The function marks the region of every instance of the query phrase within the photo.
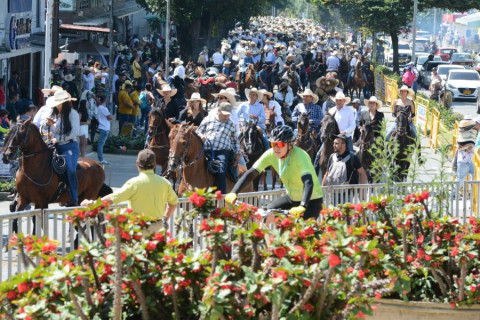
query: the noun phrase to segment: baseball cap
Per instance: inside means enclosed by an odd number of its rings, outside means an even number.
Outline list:
[[[137,160],[138,166],[142,169],[151,169],[155,168],[156,164],[156,160],[155,155],[153,151],[149,149],[144,149],[138,153]]]
[[[226,102],[221,102],[223,103],[219,104],[218,109],[222,114],[227,115],[227,114],[230,115],[232,110],[232,105],[230,103]]]
[[[348,139],[345,135],[341,134],[333,136],[340,139],[342,139],[346,144],[348,143]]]

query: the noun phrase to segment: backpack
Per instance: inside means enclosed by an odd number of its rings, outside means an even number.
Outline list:
[[[346,162],[351,158],[351,154],[348,154],[344,159],[338,159],[338,155],[336,153],[332,155],[333,159],[332,158],[333,162],[331,166],[328,170],[328,175],[326,178],[326,183],[329,187],[329,185],[340,185],[349,184],[350,179],[347,175],[347,169]],[[353,176],[354,169],[352,173]]]

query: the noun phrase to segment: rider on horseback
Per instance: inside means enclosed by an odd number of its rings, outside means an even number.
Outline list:
[[[264,153],[258,161],[241,177],[232,190],[225,198],[226,202],[232,203],[236,200],[237,194],[249,183],[258,176],[271,165],[280,176],[284,184],[287,191],[287,195],[276,199],[268,205],[267,209],[290,209],[290,213],[299,215],[304,212],[303,217],[305,219],[313,218],[317,219],[320,211],[322,208],[323,196],[319,180],[316,176],[310,157],[307,153],[298,147],[294,146],[295,137],[292,129],[286,125],[275,128],[272,132],[271,144],[272,148]]]
[[[262,131],[262,138],[263,142],[264,150],[268,150],[269,146],[268,139],[266,135],[265,129],[265,125],[266,117],[264,107],[261,103],[263,96],[262,91],[255,88],[250,89],[246,89],[245,91],[248,96],[249,100],[240,105],[239,109],[236,111],[238,120],[243,116],[244,127],[246,126],[246,122],[251,121],[249,120],[257,121],[257,125]]]
[[[392,113],[395,118],[397,112],[406,112],[409,117],[409,125],[411,129],[411,135],[414,140],[416,140],[417,136],[415,127],[412,120],[415,116],[415,105],[413,100],[409,96],[414,96],[413,90],[409,88],[404,84],[399,91],[400,95],[400,99],[397,99],[393,104],[393,108]],[[389,140],[393,132],[396,128],[396,122],[393,122],[387,133],[386,137],[386,141]]]
[[[241,71],[241,77],[240,81],[242,84],[245,80],[245,76],[247,68],[249,64],[254,64],[254,60],[252,56],[251,55],[252,51],[250,49],[245,51],[245,56],[243,59],[243,63]]]
[[[308,113],[310,125],[311,128],[316,131],[318,140],[320,141],[320,125],[323,118],[323,113],[321,107],[317,103],[320,98],[309,89],[306,89],[304,92],[299,94],[303,98],[303,103],[299,103],[295,108],[292,114],[292,121],[296,124],[299,116],[303,113]]]

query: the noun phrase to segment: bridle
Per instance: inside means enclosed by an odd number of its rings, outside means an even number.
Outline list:
[[[21,151],[21,153],[22,158],[25,158],[32,157],[39,154],[49,150],[48,148],[45,148],[39,151],[27,154],[26,152],[21,150],[21,149],[25,144],[28,138],[30,131],[30,126],[26,125],[22,123],[17,123],[12,129],[13,133],[12,131],[13,136],[10,138],[9,136],[8,142],[10,142],[10,144],[5,148],[8,149],[15,149],[17,154],[17,156],[14,160],[18,160],[19,156],[18,155]],[[12,141],[16,138],[20,131],[20,127],[26,128],[26,132],[25,135],[22,140],[18,145],[11,145],[11,141]]]
[[[171,155],[171,150],[168,158],[169,160],[169,169],[171,169],[170,161],[172,161],[174,165],[175,164],[181,163],[180,167],[186,168],[191,166],[195,164],[198,159],[200,158],[204,151],[205,144],[203,145],[201,150],[198,156],[193,160],[189,162],[188,163],[188,159],[185,159],[186,155],[188,152],[192,142],[193,137],[193,133],[189,135],[183,151],[181,155],[179,156]],[[179,131],[176,136],[173,145],[177,145],[177,142],[180,137],[181,136],[185,136],[187,132]]]
[[[396,131],[398,136],[403,136],[407,135],[409,127],[408,120],[408,115],[404,112],[400,112],[399,115],[401,115],[406,119],[405,124],[407,125],[403,126],[400,126],[401,122],[400,120],[401,120],[400,116],[398,117],[397,118],[396,123],[397,121],[397,126]]]

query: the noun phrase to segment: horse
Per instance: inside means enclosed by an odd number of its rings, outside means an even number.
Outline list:
[[[216,68],[208,68],[215,72],[215,76],[209,76],[208,69],[204,70],[200,65],[195,68],[195,72],[198,76],[197,80],[194,84],[194,87],[198,88],[202,98],[204,98],[207,102],[207,104],[212,103],[215,98],[213,94],[219,93],[222,89],[226,89],[226,81],[228,81],[228,77],[224,74],[218,72]]]
[[[43,140],[39,130],[31,121],[33,119],[29,118],[23,122],[19,122],[13,126],[5,137],[4,150],[2,157],[3,163],[8,163],[15,160],[19,157],[21,160],[21,164],[16,176],[16,183],[17,197],[16,210],[21,211],[25,209],[29,203],[34,203],[36,209],[46,209],[50,203],[68,203],[71,199],[67,188],[63,189],[58,189],[62,179],[55,171],[52,165],[53,150]],[[80,158],[77,165],[78,191],[78,201],[80,202],[86,199],[96,199],[112,192],[110,188],[104,184],[105,177],[105,173],[101,165],[96,160],[85,158]]]
[[[407,176],[410,164],[410,160],[408,158],[412,150],[411,146],[414,144],[414,140],[410,132],[410,127],[407,113],[403,111],[397,111],[396,124],[396,129],[394,135],[395,142],[398,144],[398,152],[395,158],[395,163],[398,169],[395,175],[398,181],[405,181]]]
[[[185,76],[185,95],[187,99],[190,99],[192,94],[200,91],[198,84],[195,84],[195,79],[191,78],[187,76],[186,78]]]
[[[372,94],[374,94],[375,90],[375,78],[374,74],[370,69],[370,63],[366,62],[362,68],[364,73],[367,80],[365,86],[363,90],[364,96],[364,98],[369,99]]]
[[[334,152],[333,145],[334,140],[336,134],[337,136],[340,132],[338,125],[333,115],[327,112],[322,120],[321,127],[321,139],[323,146],[320,156],[318,165],[321,169],[322,173],[322,177],[327,171],[328,162],[330,155]]]
[[[242,147],[243,145],[244,152],[247,157],[247,169],[250,169],[253,165],[260,157],[263,153],[264,147],[262,138],[262,134],[257,127],[257,121],[248,121],[243,132],[240,141]],[[260,176],[253,180],[253,187],[255,191],[258,191],[259,184],[261,176]],[[266,177],[264,180],[264,190],[268,190],[267,189]]]
[[[366,124],[360,131],[360,137],[355,145],[359,148],[357,155],[361,163],[367,174],[368,182],[372,183],[373,179],[370,172],[373,161],[373,157],[371,153],[371,148],[375,140],[375,133],[372,124]]]
[[[287,73],[288,83],[292,90],[293,95],[296,96],[298,92],[300,89],[299,87],[297,73],[295,69],[291,68],[291,69],[287,71]]]
[[[364,74],[362,70],[361,64],[360,60],[358,60],[355,66],[354,70],[354,74],[350,81],[349,85],[347,86],[350,88],[351,92],[351,97],[353,98],[354,93],[356,93],[357,97],[360,98],[360,95],[366,83],[365,81]]]
[[[214,185],[215,180],[213,175],[208,172],[207,167],[207,161],[205,155],[210,150],[206,150],[203,141],[195,132],[196,127],[185,124],[172,124],[167,120],[170,130],[169,138],[170,140],[170,150],[168,166],[169,170],[173,172],[182,167],[182,177],[177,194],[181,194],[188,190],[192,191],[196,188],[206,188]],[[227,175],[227,192],[233,188],[234,184]],[[243,175],[246,171],[245,167],[238,165],[239,176]],[[253,185],[250,183],[243,191],[248,192],[253,191]]]
[[[246,100],[245,91],[245,89],[256,87],[257,83],[256,82],[256,72],[254,64],[249,64],[246,70],[245,71],[245,75],[244,82],[240,81],[241,73],[237,71],[237,77],[239,81],[240,85],[239,86],[239,93],[242,99]]]
[[[149,114],[148,135],[151,138],[146,148],[151,150],[155,153],[156,161],[157,165],[160,165],[162,169],[162,174],[166,173],[168,166],[168,158],[170,145],[168,135],[170,131],[170,128],[167,123],[166,120],[165,110],[157,105]],[[172,184],[175,186],[175,183]]]
[[[297,137],[295,141],[295,145],[305,150],[310,157],[313,164],[316,155],[319,148],[319,142],[318,144],[317,134],[315,130],[310,131],[309,124],[309,117],[310,111],[306,113],[302,112],[298,118],[297,123],[297,128],[298,132]]]
[[[348,87],[349,87],[347,82],[349,71],[349,64],[345,56],[343,56],[341,60],[340,58],[340,63],[338,71],[338,77],[334,77],[338,80],[339,80],[340,84],[339,84],[342,89],[344,89],[344,92],[348,92]]]

